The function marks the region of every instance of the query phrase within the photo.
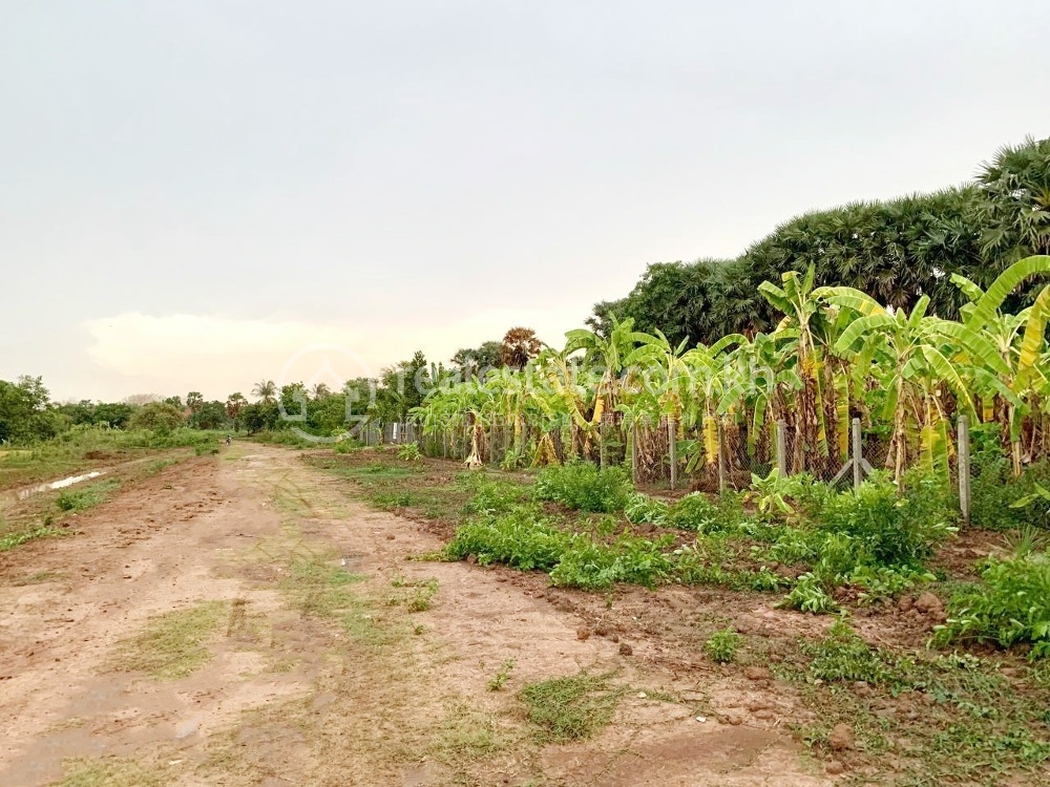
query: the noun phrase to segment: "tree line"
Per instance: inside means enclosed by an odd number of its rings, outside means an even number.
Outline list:
[[[990,162],[983,163],[971,183],[930,194],[917,194],[886,201],[859,201],[828,210],[811,211],[785,222],[734,259],[703,258],[693,262],[660,262],[651,264],[631,292],[619,300],[598,302],[587,322],[591,328],[608,337],[615,320],[632,319],[638,331],[662,331],[672,343],[711,344],[726,334],[738,333],[751,337],[775,328],[782,315],[758,292],[763,281],[777,282],[786,271],[805,273],[813,267],[816,286],[851,286],[896,310],[910,311],[925,296],[930,314],[956,320],[967,300],[951,280],[956,273],[985,288],[1012,263],[1031,255],[1050,254],[1050,139],[1027,139],[1021,145],[1001,147]],[[1037,290],[1032,285],[1020,288],[1004,306],[1010,312],[1032,304]]]
[[[464,381],[487,369],[507,367],[521,369],[543,346],[530,328],[511,328],[501,341],[488,341],[475,348],[460,349],[448,365],[429,362],[422,351],[385,369],[377,379],[361,378],[347,380],[335,391],[324,382],[308,387],[302,381],[281,385],[264,378],[252,387],[249,397],[240,392],[231,393],[225,400],[208,400],[198,391],[166,397],[134,396],[119,402],[90,401],[54,402],[41,377],[22,376],[11,382],[0,380],[0,443],[27,445],[51,439],[76,427],[98,427],[108,429],[144,429],[165,435],[179,428],[257,432],[286,430],[294,427],[313,435],[328,437],[344,434],[355,422],[366,421],[383,423],[408,420],[413,409],[419,407],[437,382],[453,376]]]

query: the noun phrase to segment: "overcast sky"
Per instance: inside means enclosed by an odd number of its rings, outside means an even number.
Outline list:
[[[1044,65],[1050,6],[1046,0],[812,2],[430,1],[0,0],[0,379],[39,373],[56,398],[118,398],[137,393],[183,394],[192,388],[218,399],[267,377],[285,382],[323,374],[326,356],[334,378],[357,376],[423,350],[434,361],[525,324],[553,343],[582,323],[597,300],[623,296],[650,262],[736,255],[776,225],[805,210],[963,183],[1002,144],[1050,135],[1050,94]]]

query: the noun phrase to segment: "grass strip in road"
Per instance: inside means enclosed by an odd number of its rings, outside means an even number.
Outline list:
[[[118,667],[125,671],[141,671],[157,679],[178,679],[190,675],[211,659],[211,653],[205,643],[219,626],[227,605],[222,601],[207,601],[189,608],[165,613],[151,620],[143,632],[125,641],[118,652]]]
[[[53,787],[161,787],[166,781],[151,770],[132,760],[112,757],[98,759],[86,758],[76,758],[67,760],[63,763],[66,774],[62,780],[56,783]]]

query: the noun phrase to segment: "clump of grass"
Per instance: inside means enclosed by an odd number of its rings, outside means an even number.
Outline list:
[[[500,668],[488,682],[488,690],[492,692],[500,691],[506,683],[516,663],[515,659],[509,658],[503,662]]]
[[[526,685],[519,693],[519,697],[526,707],[528,718],[537,728],[542,739],[561,742],[585,739],[609,723],[626,688],[610,688],[610,675],[589,675],[584,672],[577,675],[551,679]]]
[[[391,584],[396,588],[408,588],[412,589],[407,597],[394,597],[390,599],[390,605],[404,604],[408,612],[413,613],[426,611],[430,609],[432,600],[439,588],[438,580],[434,578],[417,581],[411,581],[401,577],[393,579]]]
[[[58,508],[63,511],[70,512],[80,512],[103,502],[121,485],[115,480],[108,480],[80,488],[67,490],[60,493],[56,501]]]
[[[804,646],[803,651],[814,658],[810,666],[810,672],[813,677],[828,681],[864,681],[875,685],[887,679],[891,673],[891,668],[880,656],[879,652],[870,647],[843,620],[838,620],[832,625],[824,639],[816,644]]]
[[[358,643],[374,646],[387,644],[392,634],[379,625],[369,603],[353,592],[352,586],[365,578],[360,575],[351,573],[339,566],[330,564],[319,557],[295,561],[289,567],[282,588],[289,596],[296,607],[305,615],[335,620],[341,623],[350,637]]]
[[[165,459],[160,459],[150,463],[145,470],[143,474],[149,477],[157,474],[168,467],[178,463],[179,460],[172,458],[167,458]]]
[[[704,650],[713,661],[720,664],[734,662],[737,651],[743,642],[743,637],[731,628],[727,628],[716,632],[704,643]]]
[[[159,787],[164,783],[162,778],[153,771],[132,760],[110,757],[99,759],[77,758],[64,761],[65,776],[55,787]]]
[[[428,752],[437,760],[458,769],[498,753],[514,743],[511,733],[502,727],[492,714],[481,712],[461,700],[448,704],[444,717],[435,729]]]
[[[157,679],[178,679],[190,675],[210,659],[211,655],[205,643],[215,631],[223,617],[226,604],[220,601],[210,601],[185,609],[168,612],[153,619],[140,634],[124,642],[119,654],[119,667],[127,671],[142,671]]]

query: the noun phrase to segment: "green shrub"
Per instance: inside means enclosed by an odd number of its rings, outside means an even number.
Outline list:
[[[500,514],[480,518],[458,528],[454,537],[446,546],[444,552],[449,559],[460,560],[473,554],[481,565],[498,562],[524,570],[538,569],[549,571],[558,564],[569,545],[571,537],[542,519],[534,507],[522,506]]]
[[[881,682],[887,677],[889,670],[877,651],[868,646],[844,621],[838,620],[832,625],[824,639],[818,643],[804,645],[802,649],[805,654],[813,657],[809,671],[812,676],[826,681],[863,681],[873,684]]]
[[[405,461],[418,461],[422,459],[422,455],[418,443],[413,442],[400,445],[397,450],[397,459]]]
[[[559,562],[550,572],[551,581],[556,585],[578,587],[588,589],[604,589],[617,582],[631,583],[652,587],[669,576],[673,567],[672,559],[663,551],[671,545],[671,539],[666,538],[655,541],[624,535],[610,546],[594,541],[584,534],[574,534]]]
[[[633,487],[625,470],[617,465],[600,469],[591,462],[572,462],[565,465],[548,467],[541,471],[535,485],[535,494],[539,499],[556,501],[570,508],[591,512],[612,513],[622,511],[627,503]]]
[[[975,527],[993,530],[1006,530],[1030,525],[1047,527],[1047,518],[1038,507],[1013,508],[1013,504],[1018,500],[1033,495],[1038,484],[1050,488],[1050,461],[1041,461],[1024,468],[1020,477],[1014,476],[1010,459],[1001,447],[998,425],[979,425],[970,430],[974,445],[971,460],[971,489],[970,522]]]
[[[812,572],[808,572],[798,577],[794,586],[781,605],[807,612],[816,613],[830,612],[838,607],[829,594],[824,580]]]
[[[625,517],[633,524],[663,524],[669,510],[669,506],[665,501],[656,499],[641,493],[635,493],[630,495],[624,509]]]
[[[737,569],[732,567],[733,561],[739,557],[739,542],[734,542],[730,534],[716,533],[698,539],[693,544],[681,546],[673,552],[674,562],[673,576],[676,581],[690,585],[717,585],[740,591],[746,590],[775,591],[791,582],[763,566],[758,572],[748,569]]]
[[[920,568],[933,553],[935,544],[953,532],[951,507],[947,508],[937,480],[914,478],[905,496],[899,496],[896,486],[878,475],[856,489],[829,497],[820,511],[818,529],[834,538],[825,538],[818,549],[828,568],[836,574],[849,573],[854,566],[865,565]]]
[[[947,623],[937,629],[935,640],[942,645],[957,640],[992,641],[1003,647],[1025,642],[1032,643],[1032,658],[1050,656],[1050,561],[1044,553],[1031,553],[1026,555],[1004,560],[990,559],[982,573],[983,582],[961,591],[950,600]]]
[[[890,568],[882,566],[859,566],[852,571],[848,580],[849,584],[862,588],[860,596],[861,601],[873,602],[898,596],[903,592],[911,590],[919,583],[936,581],[936,576],[930,573],[908,568]]]
[[[743,641],[743,637],[731,628],[727,628],[716,632],[704,642],[704,650],[712,660],[720,664],[735,661],[736,653]]]
[[[704,493],[696,492],[685,496],[672,505],[664,521],[668,526],[701,533],[734,532],[739,530],[745,519],[741,502],[736,496],[727,496],[714,503]]]
[[[530,490],[520,484],[500,479],[488,478],[475,472],[462,474],[456,478],[456,484],[475,492],[465,506],[465,512],[469,514],[494,514],[508,511],[518,506],[529,498]]]
[[[337,454],[351,454],[360,451],[362,447],[360,442],[354,439],[341,439],[333,445],[333,452]]]

